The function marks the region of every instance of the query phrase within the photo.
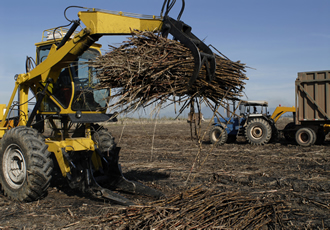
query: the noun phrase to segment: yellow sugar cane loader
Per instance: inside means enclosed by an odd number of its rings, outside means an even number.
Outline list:
[[[179,40],[192,51],[196,64],[190,85],[195,81],[202,66],[205,65],[207,72],[206,80],[211,81],[215,72],[215,59],[210,49],[199,39],[191,33],[191,27],[179,20],[184,8],[184,1],[177,21],[167,15],[176,1],[164,0],[161,16],[150,16],[79,7],[83,9],[78,14],[79,20],[70,20],[71,29],[60,27],[44,31],[41,42],[36,44],[36,60],[34,66],[32,58],[28,58],[26,64],[26,73],[16,75],[14,89],[8,105],[0,105],[0,134],[1,140],[0,163],[0,186],[3,193],[12,199],[23,201],[31,201],[39,199],[44,196],[53,176],[53,169],[58,166],[60,173],[68,182],[70,187],[99,198],[106,198],[123,205],[130,205],[134,203],[112,191],[119,190],[130,193],[147,194],[157,197],[162,196],[160,192],[136,182],[127,180],[123,175],[118,163],[120,148],[116,146],[114,139],[110,133],[97,123],[108,121],[117,121],[116,114],[107,114],[107,101],[103,99],[109,97],[110,90],[100,90],[94,89],[97,81],[91,73],[93,69],[84,63],[89,60],[93,59],[99,55],[101,46],[95,43],[104,35],[129,35],[133,29],[153,31],[158,30],[164,36],[173,35],[173,39]],[[29,114],[29,90],[33,93],[36,103]],[[79,25],[84,28],[80,31],[76,31]],[[73,7],[68,7],[64,12],[65,18],[67,9]],[[13,102],[17,94],[18,100]]]

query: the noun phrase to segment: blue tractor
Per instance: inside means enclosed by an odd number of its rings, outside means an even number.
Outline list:
[[[211,142],[215,144],[220,145],[227,143],[235,142],[238,136],[244,136],[249,143],[253,145],[262,145],[267,143],[273,138],[277,137],[278,132],[275,126],[275,123],[267,111],[268,105],[268,101],[240,101],[238,108],[239,112],[239,116],[235,112],[235,105],[237,102],[232,104],[233,109],[231,112],[229,107],[224,109],[227,113],[227,117],[218,118],[218,116],[214,117],[214,122],[209,134]]]

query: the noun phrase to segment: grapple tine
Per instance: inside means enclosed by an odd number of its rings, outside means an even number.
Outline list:
[[[189,81],[188,88],[189,89],[197,79],[199,75],[201,69],[204,64],[206,71],[206,81],[211,82],[215,75],[216,64],[215,57],[211,49],[202,41],[191,32],[191,27],[183,22],[174,19],[168,16],[164,16],[163,25],[161,31],[163,37],[168,37],[168,34],[171,34],[175,40],[179,40],[185,46],[190,49],[194,58],[195,65],[193,73]]]

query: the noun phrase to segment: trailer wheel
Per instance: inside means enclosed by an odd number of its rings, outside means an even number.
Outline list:
[[[210,141],[214,144],[218,145],[222,145],[227,142],[228,138],[228,134],[226,130],[219,126],[214,126],[211,130],[209,135],[210,137]]]
[[[313,141],[311,145],[314,145],[316,142],[318,137],[315,131],[311,128],[309,129],[311,130],[313,137]]]
[[[295,126],[295,123],[293,122],[291,122],[287,124],[283,130],[285,139],[287,140],[285,141],[292,142],[295,140],[295,130],[293,130]]]
[[[12,199],[27,202],[37,200],[43,197],[46,193],[51,181],[53,168],[53,162],[50,154],[47,149],[48,148],[43,139],[38,133],[37,131],[30,127],[20,126],[21,127],[16,127],[7,131],[1,141],[0,162],[0,180],[1,188],[5,195]]]
[[[310,146],[314,144],[316,140],[316,136],[315,132],[312,129],[304,127],[302,128],[301,128],[297,131],[295,136],[297,144],[301,145],[302,146],[306,147]]]
[[[265,120],[261,118],[257,118],[248,122],[248,123],[245,130],[245,136],[249,143],[253,145],[260,145],[267,144],[270,140],[272,136],[272,129],[269,123]]]
[[[101,152],[107,153],[114,149],[116,146],[115,147],[114,137],[105,129],[101,129],[97,131],[92,135],[92,137],[93,141],[97,143],[98,147],[99,148]]]

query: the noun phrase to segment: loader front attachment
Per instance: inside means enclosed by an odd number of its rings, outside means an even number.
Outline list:
[[[138,182],[126,179],[121,170],[121,166],[118,162],[119,158],[120,147],[114,147],[109,156],[107,156],[98,149],[96,149],[96,152],[102,161],[102,172],[95,173],[93,178],[95,182],[104,188],[112,190],[116,190],[127,193],[133,194],[146,195],[157,198],[163,197],[164,195],[163,193],[157,190],[153,189]]]
[[[62,154],[70,165],[70,173],[65,174],[71,188],[80,190],[83,194],[87,194],[98,199],[106,199],[118,204],[127,206],[134,205],[135,203],[114,191],[122,192],[130,194],[146,195],[157,198],[164,197],[163,193],[135,181],[131,181],[125,178],[122,172],[120,164],[118,163],[120,147],[115,147],[106,154],[102,153],[95,145],[95,151],[88,151],[65,153]],[[95,164],[95,158],[96,160],[97,164]]]

